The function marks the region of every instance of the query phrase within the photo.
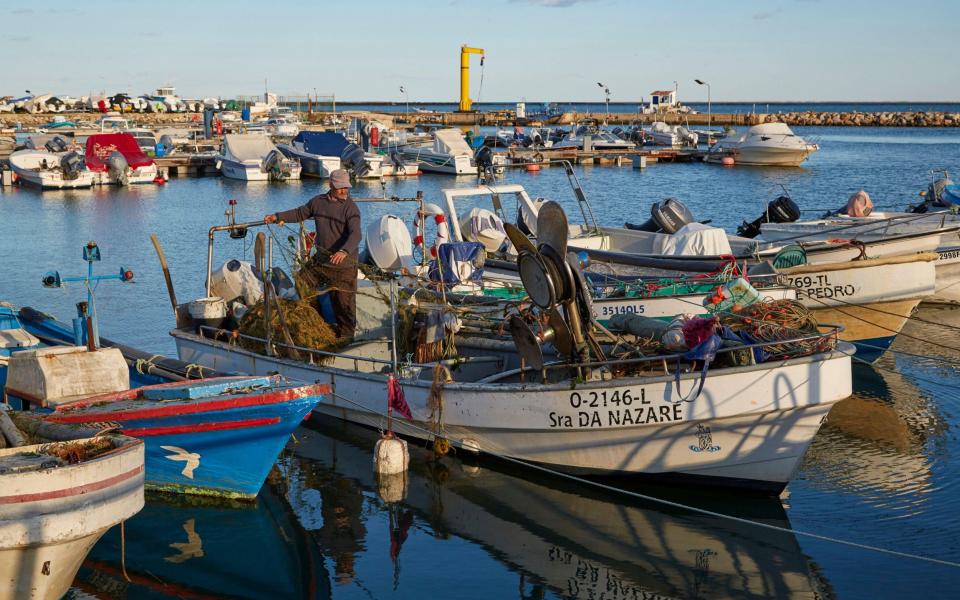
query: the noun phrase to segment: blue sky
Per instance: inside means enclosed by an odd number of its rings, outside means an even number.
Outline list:
[[[165,0],[158,2],[3,0],[0,4],[0,54],[5,57],[0,74],[0,95],[19,95],[25,90],[77,95],[121,90],[140,93],[170,82],[187,98],[261,93],[265,77],[271,90],[281,94],[335,93],[339,100],[404,100],[398,86],[407,86],[411,102],[457,100],[459,47],[463,43],[485,48],[487,55],[481,101],[603,100],[597,81],[610,87],[612,101],[630,102],[679,82],[681,100],[704,101],[707,92],[693,83],[694,77],[709,81],[716,101],[829,100],[960,100],[960,0],[768,0],[471,0],[422,1],[374,0],[292,2],[285,0],[235,0],[228,2]],[[480,71],[474,58],[472,97],[478,99]]]

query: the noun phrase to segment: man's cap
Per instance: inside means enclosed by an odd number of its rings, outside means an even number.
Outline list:
[[[332,188],[340,189],[343,188],[352,188],[349,175],[347,171],[343,169],[337,169],[332,171],[330,177],[330,184]]]

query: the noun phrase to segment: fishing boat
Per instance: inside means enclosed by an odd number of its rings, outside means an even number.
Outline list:
[[[773,267],[768,261],[743,272],[763,297],[774,299],[795,298],[812,311],[817,321],[844,326],[839,338],[856,344],[858,360],[872,362],[884,353],[919,303],[933,297],[941,257],[933,251],[870,259],[861,256],[852,260]],[[477,312],[502,313],[506,303],[521,301],[527,296],[514,262],[515,247],[505,240],[503,211],[493,212],[513,199],[518,206],[518,221],[531,222],[524,216],[537,210],[521,185],[444,189],[446,211],[435,205],[427,205],[430,214],[440,214],[450,230],[449,240],[484,243],[488,258],[481,280],[444,278],[446,292],[462,295],[457,299]],[[635,274],[618,275],[601,268],[585,274],[591,290],[593,319],[606,326],[613,316],[633,314],[668,320],[682,314],[706,314],[707,298],[737,276],[736,261],[719,271],[683,275],[650,273],[650,269],[627,270]],[[388,268],[395,256],[412,257],[413,247],[400,248],[410,236],[394,230],[387,235],[367,235],[369,252],[381,268]],[[708,248],[707,243],[685,243],[678,232],[673,247]],[[479,201],[489,202],[490,210],[475,206],[461,219],[464,201],[469,206]],[[580,226],[571,226],[570,241],[577,244],[585,229]],[[616,252],[606,252],[606,266],[615,265]],[[656,257],[662,267],[670,265],[670,255]],[[776,201],[768,209],[769,214],[782,205]],[[713,231],[725,238],[721,230]]]
[[[407,145],[398,147],[398,152],[403,161],[416,163],[421,171],[458,175],[476,175],[478,171],[478,166],[474,158],[474,150],[465,142],[461,130],[449,128],[435,131],[431,142],[425,145]],[[505,161],[504,155],[492,154],[492,159],[494,167],[501,169]]]
[[[703,378],[681,354],[644,356],[622,362],[607,356],[598,341],[593,341],[587,288],[577,263],[556,258],[566,256],[568,225],[562,210],[554,203],[546,203],[538,215],[538,237],[544,250],[524,248],[520,271],[528,294],[548,313],[559,332],[555,346],[540,346],[534,333],[511,318],[511,340],[492,334],[455,338],[455,360],[436,355],[427,360],[398,362],[397,338],[362,334],[336,351],[299,346],[294,349],[305,356],[322,357],[324,362],[276,356],[241,347],[219,337],[219,328],[188,323],[171,331],[181,360],[231,372],[258,374],[275,372],[296,380],[336,384],[334,395],[316,407],[315,413],[380,428],[387,420],[387,390],[395,399],[400,385],[410,419],[394,419],[395,432],[418,439],[448,438],[470,451],[501,455],[584,475],[666,479],[778,493],[783,489],[831,405],[850,394],[852,345],[833,341],[836,331],[802,334],[795,354],[714,369]],[[210,229],[208,267],[212,271],[215,232],[233,231],[236,239],[261,223],[244,223]],[[456,363],[456,377],[442,386],[444,412],[436,414],[437,372]],[[264,339],[238,332],[241,339],[264,344]],[[292,345],[273,343],[279,349],[290,349]],[[406,374],[399,382],[391,372]],[[391,304],[383,313],[397,313]]]
[[[135,138],[130,133],[93,134],[87,138],[85,160],[87,168],[95,174],[97,184],[108,184],[128,185],[154,182],[158,175],[158,169],[154,161],[144,154]]]
[[[9,156],[9,163],[11,168],[21,182],[44,189],[68,189],[87,188],[93,186],[96,174],[85,166],[83,157],[79,153],[71,151],[59,151],[25,149],[14,152]]]
[[[764,166],[800,166],[810,155],[819,150],[819,146],[798,136],[785,123],[766,123],[750,127],[743,135],[725,137],[712,146],[704,158],[705,162],[720,163],[726,158],[733,158],[734,164]]]
[[[297,160],[287,158],[270,140],[268,136],[259,134],[225,134],[222,151],[217,157],[217,165],[224,177],[246,181],[281,181],[300,178],[301,166]]]
[[[66,593],[87,553],[108,529],[138,513],[144,506],[144,445],[141,441],[118,435],[105,435],[96,438],[38,444],[0,449],[0,600],[56,600]]]
[[[188,365],[145,365],[142,359],[113,346],[93,351],[73,345],[73,329],[46,315],[25,307],[20,311],[22,331],[19,335],[21,346],[10,354],[5,369],[5,395],[11,402],[42,411],[46,421],[82,427],[94,432],[108,422],[112,430],[146,440],[147,488],[166,491],[248,499],[255,498],[291,433],[328,390],[325,386],[290,384],[277,377],[210,377],[197,381],[169,380],[179,375],[170,370],[191,371]],[[76,369],[84,374],[68,383],[51,380],[50,369]],[[160,382],[131,387],[131,378],[135,383]],[[143,370],[149,366],[152,375]]]

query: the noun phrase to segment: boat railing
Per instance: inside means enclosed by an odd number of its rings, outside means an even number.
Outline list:
[[[363,362],[387,366],[391,366],[394,362],[389,359],[383,359],[366,356],[354,355],[283,343],[233,331],[226,330],[210,326],[201,325],[198,329],[202,338],[205,332],[209,333],[214,339],[223,338],[234,339],[238,338],[264,344],[269,344],[273,347],[303,352],[312,355],[350,360],[354,361],[354,370],[359,371],[359,363]],[[449,366],[468,364],[495,363],[502,366],[503,359],[496,356],[457,357],[428,363],[402,362],[398,365],[402,368],[431,368],[437,364]],[[390,342],[385,338],[383,342]]]
[[[361,356],[283,343],[224,329],[203,325],[198,328],[200,337],[204,337],[204,330],[215,338],[244,339],[274,347],[288,349],[325,357],[352,360],[354,364],[354,371],[360,371],[359,363],[364,362],[379,365],[392,366],[393,360]],[[717,350],[717,354],[767,348],[789,344],[801,344],[807,342],[818,342],[829,338],[835,346],[839,339],[839,334],[845,329],[841,324],[822,324],[818,325],[825,330],[815,334],[723,347]],[[623,359],[609,359],[600,361],[578,362],[559,362],[544,364],[544,370],[638,364],[647,362],[690,361],[685,352],[669,354],[645,356]],[[448,366],[493,362],[502,365],[502,358],[494,356],[478,356],[476,357],[459,357],[428,363],[403,362],[400,366],[404,368],[431,368],[438,363]],[[539,370],[532,367],[502,372],[480,380],[478,384],[522,372]]]

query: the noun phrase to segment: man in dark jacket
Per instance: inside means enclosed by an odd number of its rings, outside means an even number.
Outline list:
[[[319,264],[319,271],[327,280],[331,288],[330,294],[337,323],[337,333],[340,338],[350,339],[354,336],[356,325],[356,298],[358,271],[357,264],[361,234],[361,222],[359,209],[349,196],[351,186],[348,172],[339,168],[331,173],[329,192],[314,197],[301,207],[264,216],[265,223],[301,222],[310,218],[314,219],[316,231],[316,260]]]

